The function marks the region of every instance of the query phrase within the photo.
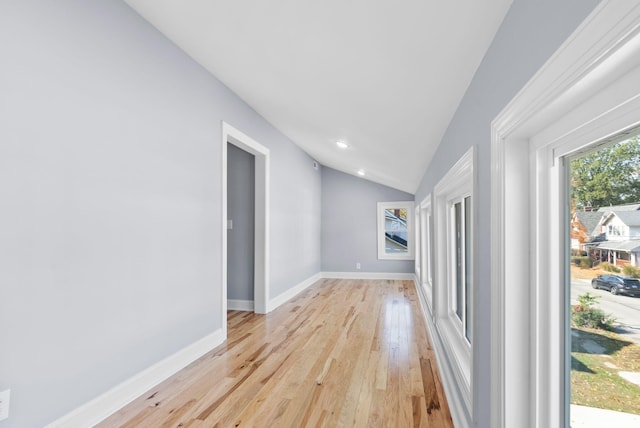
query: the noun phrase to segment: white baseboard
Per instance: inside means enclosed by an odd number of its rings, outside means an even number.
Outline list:
[[[274,298],[270,300],[267,305],[267,312],[270,312],[278,307],[313,284],[317,281],[322,278],[321,274],[317,273],[295,286]]]
[[[456,377],[449,359],[446,355],[444,345],[437,327],[432,319],[423,289],[419,285],[417,277],[413,275],[414,284],[418,295],[422,312],[427,328],[432,347],[435,355],[439,372],[454,425],[455,426],[472,426],[472,420],[466,409],[464,398],[456,383]]]
[[[254,300],[244,300],[232,299],[228,299],[227,302],[227,310],[250,311],[254,311]]]
[[[225,341],[223,329],[219,329],[148,368],[57,420],[49,424],[45,428],[77,428],[93,426],[100,422],[129,403],[219,345]]]
[[[330,279],[370,279],[393,280],[413,280],[415,275],[412,273],[391,273],[369,272],[321,272],[320,277]]]

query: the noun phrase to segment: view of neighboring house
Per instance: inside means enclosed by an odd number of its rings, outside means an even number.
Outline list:
[[[595,211],[578,211],[573,214],[571,225],[571,235],[572,249],[583,251],[587,250],[585,245],[597,239],[601,235],[600,228],[600,221],[603,217],[603,213]],[[603,236],[601,240],[605,240]]]
[[[635,266],[640,266],[640,204],[636,203],[617,206],[602,207],[595,211],[578,211],[573,215],[571,227],[572,233],[572,249],[587,252],[595,261],[606,261],[618,266],[630,265]]]

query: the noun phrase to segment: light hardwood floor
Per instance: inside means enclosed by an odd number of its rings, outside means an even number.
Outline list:
[[[105,420],[99,427],[409,427],[453,427],[413,282],[378,280],[332,280],[321,280],[268,315],[257,315],[250,312],[228,311],[228,341],[204,356]]]

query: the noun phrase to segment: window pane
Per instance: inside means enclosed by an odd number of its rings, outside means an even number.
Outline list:
[[[422,257],[421,261],[422,265],[423,284],[431,285],[432,278],[431,267],[431,235],[430,216],[427,210],[423,210],[421,219],[422,223],[422,239],[421,243],[422,247]],[[428,297],[431,298],[430,294]]]
[[[454,222],[455,244],[456,276],[455,312],[458,317],[462,322],[463,316],[463,285],[464,281],[463,276],[463,253],[462,230],[462,204],[459,202],[454,205]]]
[[[385,209],[385,253],[390,254],[407,253],[408,249],[407,245],[408,241],[407,222],[407,210],[403,208],[392,208],[390,209]]]
[[[413,230],[414,226],[413,221],[419,218],[414,212],[414,201],[397,201],[395,202],[378,202],[377,219],[377,247],[378,259],[399,260],[414,260],[414,241],[416,237]]]
[[[471,234],[472,230],[471,221],[471,198],[467,196],[464,200],[465,209],[464,222],[464,228],[465,232],[464,237],[465,259],[465,265],[464,269],[465,273],[465,336],[471,343],[472,296],[471,298],[472,282],[472,238]]]
[[[433,255],[432,244],[433,236],[432,221],[432,217],[430,214],[428,217],[427,229],[428,233],[428,246],[427,267],[429,274],[429,280],[432,281],[433,279],[433,272],[432,259]]]

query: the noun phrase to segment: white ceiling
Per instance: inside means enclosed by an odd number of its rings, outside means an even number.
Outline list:
[[[322,164],[352,174],[361,169],[366,170],[366,178],[407,192],[414,193],[456,109],[509,7],[512,0],[268,0],[125,0],[129,5],[225,84],[277,128]],[[341,139],[351,146],[345,151],[339,150],[334,143]]]

